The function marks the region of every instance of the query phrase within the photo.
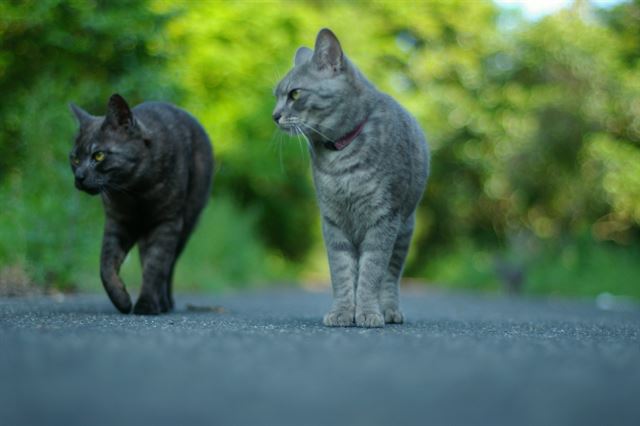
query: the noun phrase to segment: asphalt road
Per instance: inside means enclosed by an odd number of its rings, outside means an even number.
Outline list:
[[[213,297],[177,296],[177,312],[155,318],[119,315],[103,295],[55,298],[0,299],[0,425],[298,425],[640,425],[640,309],[632,307],[624,312],[601,311],[589,302],[552,301],[424,292],[405,292],[402,302],[408,323],[379,329],[324,328],[320,319],[330,303],[330,295],[292,290],[279,290]],[[187,309],[187,302],[197,306],[197,310]]]

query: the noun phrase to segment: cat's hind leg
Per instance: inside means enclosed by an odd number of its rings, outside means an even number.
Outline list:
[[[168,298],[171,276],[176,257],[176,250],[182,225],[181,220],[163,222],[156,227],[147,235],[142,238],[139,243],[143,272],[143,281],[140,296],[134,307],[134,314],[153,315],[168,312],[171,308],[171,304]]]
[[[399,308],[399,284],[410,244],[415,222],[415,215],[412,215],[402,226],[394,245],[393,250],[382,286],[380,292],[380,304],[385,323],[403,323],[404,317]]]
[[[165,295],[164,304],[167,308],[166,312],[174,309],[175,304],[173,296],[173,288],[172,290],[173,282],[173,278],[177,259],[175,259],[171,268],[165,290]]]
[[[171,287],[173,274],[176,262],[174,261],[169,274],[169,279],[167,283],[163,287],[158,289],[158,302],[160,306],[160,312],[163,313],[171,311],[174,307],[174,303],[172,295],[172,291]],[[142,269],[144,272],[144,260],[147,256],[147,252],[148,244],[146,241],[141,241],[139,244],[140,260]]]
[[[173,296],[173,281],[176,264],[178,259],[185,247],[191,232],[195,223],[195,219],[191,219],[187,216],[184,220],[184,224],[183,229],[177,244],[176,253],[171,268],[165,290],[165,300],[164,304],[168,307],[168,311],[174,310],[175,302]]]
[[[356,298],[356,325],[363,327],[384,327],[385,320],[380,303],[380,296],[390,260],[398,233],[400,219],[387,219],[378,223],[369,229],[360,247],[360,255],[358,265],[358,276]]]

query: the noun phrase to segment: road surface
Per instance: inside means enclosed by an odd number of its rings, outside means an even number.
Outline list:
[[[320,319],[330,303],[330,294],[282,289],[220,296],[177,296],[177,311],[165,316],[145,317],[118,314],[104,295],[0,299],[0,425],[297,425],[640,425],[640,310],[632,306],[622,312],[598,310],[593,303],[418,291],[404,292],[402,301],[408,323],[379,329],[325,328]]]

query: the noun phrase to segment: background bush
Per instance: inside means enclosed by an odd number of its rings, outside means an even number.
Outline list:
[[[327,26],[335,31],[348,54],[379,88],[393,95],[417,117],[427,134],[433,151],[433,173],[419,212],[418,226],[406,274],[426,282],[483,289],[510,288],[516,278],[524,292],[587,296],[605,291],[640,296],[640,267],[636,261],[640,246],[640,1],[624,2],[603,10],[579,0],[570,8],[532,23],[487,1],[407,2],[127,2],[44,1],[0,2],[0,201],[0,272],[20,270],[38,285],[62,289],[98,289],[97,266],[103,218],[99,200],[75,191],[67,161],[76,126],[66,106],[72,100],[96,115],[103,114],[109,94],[118,91],[133,104],[153,98],[181,104],[201,120],[214,142],[218,166],[212,200],[179,266],[176,281],[180,289],[216,289],[280,281],[328,281],[306,147],[301,142],[278,133],[271,120],[273,86],[290,68],[294,51],[300,45],[312,46],[317,29]],[[124,265],[125,278],[134,286],[140,280],[134,255]]]

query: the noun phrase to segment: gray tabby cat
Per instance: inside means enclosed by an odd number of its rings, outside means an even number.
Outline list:
[[[314,50],[302,47],[297,50],[293,67],[274,90],[278,100],[272,117],[281,129],[291,134],[303,134],[309,142],[314,180],[322,218],[322,231],[328,255],[334,299],[332,309],[323,317],[326,326],[344,326],[381,327],[386,323],[403,323],[403,315],[399,308],[399,283],[414,227],[416,208],[423,194],[429,171],[429,153],[422,131],[414,118],[391,97],[378,91],[345,56],[335,35],[329,29],[322,29],[317,36]]]
[[[213,154],[210,141],[204,129],[190,114],[168,103],[146,102],[131,109],[120,95],[115,94],[109,99],[107,116],[94,117],[75,105],[70,105],[81,127],[70,155],[70,161],[77,188],[92,195],[101,194],[106,216],[100,263],[100,274],[105,290],[116,308],[125,314],[131,311],[132,303],[125,287],[118,275],[123,260],[134,244],[138,242],[143,270],[143,281],[140,295],[133,309],[135,314],[157,314],[171,310],[174,304],[172,296],[172,278],[175,264],[196,224],[199,215],[209,199],[213,169]]]

